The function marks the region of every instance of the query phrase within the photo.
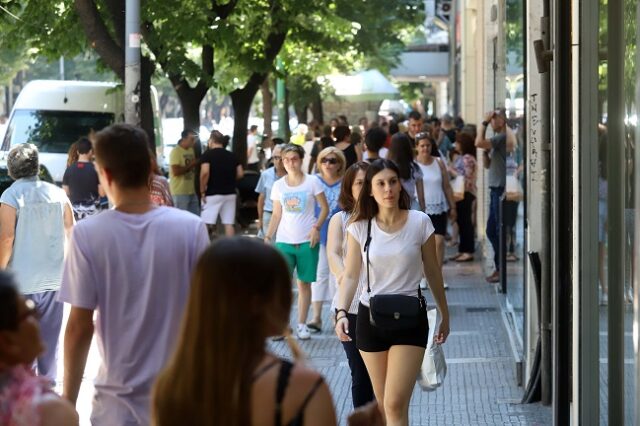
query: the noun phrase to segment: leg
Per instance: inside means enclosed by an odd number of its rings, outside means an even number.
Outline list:
[[[298,288],[299,292],[298,297],[298,324],[305,324],[307,318],[309,307],[311,304],[311,283],[317,280],[317,271],[319,260],[319,253],[320,249],[319,244],[312,248],[308,242],[297,246],[296,251],[296,257],[298,280]]]
[[[222,196],[222,203],[220,209],[220,217],[225,229],[225,235],[228,237],[235,235],[235,221],[237,202],[237,198],[236,194],[231,194]]]
[[[374,395],[372,385],[362,357],[356,346],[357,340],[357,316],[354,314],[348,314],[349,326],[349,331],[352,341],[346,342],[341,342],[347,358],[351,373],[352,383],[352,398],[354,409],[366,404],[374,399]]]
[[[57,370],[57,359],[58,345],[63,315],[63,304],[57,301],[57,291],[48,291],[44,292],[25,296],[34,302],[41,316],[39,323],[42,337],[46,347],[44,353],[37,358],[37,373],[41,376],[45,376],[53,382],[56,382]]]
[[[318,261],[316,279],[311,285],[311,297],[313,316],[312,322],[314,326],[321,324],[322,306],[325,301],[331,301],[333,298],[333,293],[330,281],[330,274],[325,245],[320,244]],[[320,331],[319,326],[317,331]]]
[[[385,389],[384,410],[386,417],[387,425],[392,426],[405,426],[409,425],[408,410],[409,404],[414,387],[416,382],[416,378],[421,366],[425,351],[423,347],[413,346],[397,345],[391,347],[388,354]]]
[[[377,352],[368,352],[360,351],[363,360],[370,378],[374,393],[380,409],[384,418],[385,400],[385,384],[387,376],[387,368],[389,351]],[[414,375],[414,384],[418,374]]]
[[[499,272],[499,230],[500,224],[499,209],[500,197],[502,194],[502,188],[490,188],[490,209],[486,231],[487,236],[490,241],[494,251],[494,262],[495,270]]]
[[[302,281],[299,279],[297,280],[298,294],[298,324],[305,324],[308,315],[308,311],[311,303],[311,290],[310,283]]]

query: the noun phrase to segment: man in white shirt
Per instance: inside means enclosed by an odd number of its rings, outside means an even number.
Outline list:
[[[252,125],[249,130],[247,137],[247,168],[255,171],[259,171],[259,160],[257,147],[258,139],[257,131],[258,127],[256,125]]]

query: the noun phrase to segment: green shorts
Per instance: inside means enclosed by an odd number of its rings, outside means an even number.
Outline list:
[[[309,242],[299,244],[277,243],[274,245],[283,255],[288,263],[291,275],[297,267],[297,276],[300,281],[310,283],[316,281],[316,274],[319,257],[319,243],[315,245],[312,249]]]

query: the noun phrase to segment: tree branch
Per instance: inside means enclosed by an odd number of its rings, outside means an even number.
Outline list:
[[[94,2],[90,0],[75,0],[75,7],[79,17],[79,20],[91,45],[108,66],[112,69],[121,80],[124,81],[124,51],[112,38]]]
[[[124,0],[106,0],[105,3],[109,12],[111,16],[114,27],[115,33],[115,42],[118,46],[123,47],[124,43],[125,35],[125,30],[126,8]]]

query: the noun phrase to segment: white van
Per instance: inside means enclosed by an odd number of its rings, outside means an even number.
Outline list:
[[[124,121],[124,101],[123,86],[115,83],[47,80],[35,80],[28,83],[21,91],[14,105],[9,119],[8,126],[1,148],[5,155],[13,145],[24,143],[33,143],[39,148],[40,160],[57,184],[61,184],[66,165],[69,146],[83,136],[88,135],[91,130],[98,131],[111,124]],[[157,113],[158,109],[157,93],[152,86],[152,105],[154,112],[154,129],[158,164],[164,164],[164,156],[161,122]]]

